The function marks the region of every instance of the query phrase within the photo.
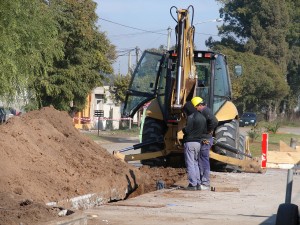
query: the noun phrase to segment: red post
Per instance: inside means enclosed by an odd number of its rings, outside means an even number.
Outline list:
[[[267,159],[268,145],[268,133],[263,133],[262,136],[262,153],[261,166],[262,168],[266,168]]]

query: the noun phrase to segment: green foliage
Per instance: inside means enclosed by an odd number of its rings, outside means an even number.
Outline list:
[[[234,51],[221,46],[217,46],[220,51],[226,55],[227,55],[229,67],[232,72],[235,65],[242,65],[243,69],[243,75],[239,77],[235,77],[231,71],[231,75],[233,94],[233,99],[236,105],[243,111],[252,111],[257,112],[263,109],[267,109],[269,105],[274,105],[274,107],[278,107],[280,101],[288,94],[289,88],[279,67],[266,58],[249,53],[243,53]]]
[[[272,133],[268,135],[268,151],[279,151],[279,142],[282,141],[283,141],[288,144],[290,143],[291,138],[297,138],[298,140],[300,139],[300,135],[291,134],[287,133],[280,133],[274,134]],[[250,150],[253,157],[260,157],[261,155],[261,136],[258,138],[254,141],[255,142],[250,143]]]
[[[206,43],[210,48],[214,48],[218,45],[222,45],[240,52],[250,52],[254,54],[269,58],[274,63],[280,67],[281,76],[286,78],[291,90],[284,98],[284,104],[282,97],[275,102],[270,102],[268,108],[273,111],[280,109],[290,116],[293,114],[293,110],[297,102],[296,99],[300,94],[300,80],[299,76],[300,70],[300,28],[299,24],[300,12],[300,2],[297,0],[289,0],[285,1],[277,0],[258,0],[250,1],[234,0],[230,1],[226,0],[216,0],[224,5],[220,10],[220,16],[224,18],[225,23],[220,27],[219,32],[222,36],[221,41],[213,41],[211,37]],[[278,108],[279,104],[281,104],[282,108]],[[284,88],[281,84],[280,89]]]
[[[268,138],[268,151],[279,151],[280,146],[279,145],[280,141],[282,141],[289,145],[291,138],[295,138],[299,140],[300,140],[300,135],[298,135],[291,133],[269,133]],[[261,142],[262,140],[261,136],[254,141],[255,142],[250,143],[250,149],[252,156],[257,157],[257,156],[261,156]]]
[[[42,106],[53,105],[56,109],[69,110],[71,101],[79,110],[84,107],[88,95],[92,89],[103,84],[104,76],[101,74],[113,72],[111,65],[115,57],[115,47],[110,44],[104,33],[98,31],[95,25],[97,21],[97,16],[95,13],[96,4],[90,0],[79,1],[73,0],[62,1],[54,0],[51,3],[51,9],[55,17],[59,24],[59,38],[64,44],[64,58],[56,61],[53,68],[48,71],[48,77],[42,80],[37,80],[38,86],[36,86],[40,95]]]
[[[155,48],[147,49],[147,51],[159,53],[164,54],[162,53],[166,52],[166,50],[164,46],[162,45],[160,45],[159,48]]]
[[[4,0],[0,1],[0,28],[1,32],[0,41],[0,96],[11,96],[20,95],[27,96],[27,93],[33,90],[35,79],[45,76],[47,70],[51,67],[54,60],[63,56],[62,48],[62,44],[57,37],[58,33],[57,24],[47,6],[39,0],[13,0],[15,1]]]
[[[225,24],[220,28],[219,32],[222,36],[222,39],[234,41],[235,40],[237,44],[243,44],[246,51],[249,51],[255,54],[267,57],[276,63],[281,65],[280,67],[284,73],[285,72],[288,46],[285,40],[286,35],[288,32],[289,16],[287,4],[283,1],[279,0],[260,0],[248,1],[235,0],[231,1],[228,1],[220,11],[221,17],[224,17]]]
[[[111,95],[112,93],[111,97],[114,103],[118,105],[119,104],[125,101],[126,93],[126,92],[128,88],[131,77],[128,73],[126,76],[118,75],[115,76],[114,79],[113,85],[109,88]]]
[[[96,4],[91,0],[67,0],[63,1],[57,0],[46,1],[34,0],[2,0],[0,4],[0,29],[1,33],[0,40],[0,97],[13,100],[15,95],[26,97],[27,109],[33,109],[51,105],[58,109],[69,110],[71,100],[79,110],[84,107],[87,96],[93,88],[102,84],[103,78],[102,74],[112,72],[112,64],[116,57],[115,46],[111,45],[105,34],[96,27],[97,16],[95,12]]]
[[[266,132],[276,134],[281,125],[282,124],[278,121],[274,121],[276,122],[271,122],[264,125],[266,126],[264,126],[266,130]]]

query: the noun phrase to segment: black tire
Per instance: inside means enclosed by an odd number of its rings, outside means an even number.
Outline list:
[[[216,128],[215,134],[215,138],[217,142],[223,143],[231,146],[237,149],[239,146],[240,137],[239,132],[239,125],[237,120],[232,120],[231,122],[227,123],[225,123]],[[232,165],[221,162],[215,160],[211,160],[211,169],[217,171],[237,172],[241,172],[241,169],[237,166]],[[218,146],[214,146],[213,150],[217,153],[223,155],[224,155],[235,158],[240,158],[240,156],[239,155],[224,149]]]
[[[164,121],[155,119],[150,117],[146,117],[144,123],[142,137],[142,142],[148,142],[163,139],[165,134],[167,130],[167,127]],[[158,158],[143,160],[140,162],[144,165],[148,165],[152,167],[155,166],[166,166],[166,158],[164,157],[158,157]],[[141,148],[141,153],[155,152],[158,151],[163,150],[165,146],[164,145],[163,143],[159,143],[155,144],[152,144]]]
[[[294,204],[290,204],[284,203],[279,205],[276,218],[276,225],[298,225],[299,223],[299,213],[298,206]]]
[[[239,135],[239,141],[238,150],[239,150],[243,153],[245,153],[246,141],[246,137],[243,135]],[[238,154],[238,158],[240,159],[244,159],[245,157],[245,156],[240,154],[239,156]]]

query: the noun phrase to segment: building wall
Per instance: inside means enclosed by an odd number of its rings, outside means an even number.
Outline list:
[[[113,130],[120,129],[121,113],[121,106],[114,104],[111,98],[111,94],[109,91],[109,86],[105,86],[101,87],[97,87],[91,92],[87,98],[87,104],[84,110],[80,112],[76,113],[76,114],[73,118],[74,124],[76,128],[90,130],[90,129],[103,130]],[[95,110],[103,110],[103,117],[99,117],[95,116]],[[137,123],[137,116],[135,115],[132,121],[133,123]]]
[[[90,115],[92,123],[92,129],[102,129],[100,130],[113,129],[111,130],[119,129],[120,120],[121,116],[121,110],[120,106],[115,105],[112,100],[111,98],[111,94],[109,91],[109,86],[104,86],[102,87],[98,87],[93,90],[91,94],[91,111]],[[94,114],[95,110],[103,110],[104,112],[104,116],[99,118],[100,117],[95,117]]]

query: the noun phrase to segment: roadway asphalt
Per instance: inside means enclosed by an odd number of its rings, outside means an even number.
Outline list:
[[[271,225],[275,224],[278,206],[285,201],[287,171],[278,169],[268,169],[265,174],[243,173],[212,173],[213,178],[212,186],[219,187],[226,187],[233,190],[232,192],[196,191],[191,191],[176,189],[164,189],[149,193],[124,201],[111,203],[83,211],[80,215],[66,217],[48,224],[49,225],[98,225],[102,224],[119,225],[155,225],[159,224],[188,225],[192,224],[211,225]],[[294,175],[293,184],[292,203],[300,205],[300,175]]]
[[[46,225],[94,225],[98,224],[123,225],[155,225],[159,224],[188,225],[192,224],[213,225],[217,224],[228,225],[274,225],[279,204],[284,203],[286,197],[287,177],[287,170],[279,169],[267,169],[265,173],[260,174],[256,173],[224,173],[212,172],[213,179],[212,186],[219,187],[225,187],[233,191],[188,191],[180,189],[164,189],[142,195],[125,201],[110,203],[91,209],[86,210],[79,214],[72,216],[62,218]],[[139,141],[136,137],[127,139],[120,139],[118,143],[106,143],[101,145],[111,151],[120,149],[131,146]],[[300,206],[300,175],[298,173],[293,175],[292,192],[291,202]],[[281,128],[279,132],[290,132],[300,135],[300,128]],[[246,132],[248,128],[243,127],[240,132]],[[134,153],[132,150],[127,153]]]

